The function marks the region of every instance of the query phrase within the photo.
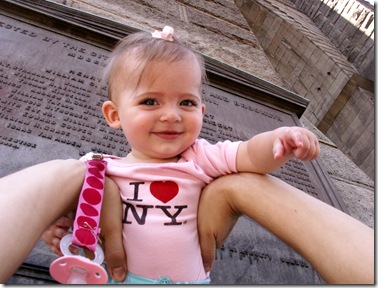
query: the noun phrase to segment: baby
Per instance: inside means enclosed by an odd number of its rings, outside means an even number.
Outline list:
[[[108,81],[109,100],[104,103],[102,109],[105,119],[111,128],[122,129],[131,147],[131,152],[124,158],[104,157],[108,163],[107,174],[119,185],[123,206],[123,240],[126,251],[129,274],[126,279],[126,283],[160,283],[159,281],[174,283],[209,283],[209,275],[204,270],[202,262],[197,231],[197,208],[200,194],[203,187],[215,178],[226,174],[246,171],[265,174],[273,171],[293,157],[303,160],[312,160],[319,155],[319,147],[317,139],[310,131],[299,127],[284,127],[257,135],[246,142],[236,142],[224,141],[213,145],[202,139],[198,139],[201,130],[205,107],[201,100],[202,86],[205,76],[204,62],[201,57],[176,39],[173,35],[173,29],[166,26],[162,32],[156,31],[151,34],[142,32],[131,35],[122,40],[111,54],[106,73]]]
[[[132,151],[123,158],[104,154],[104,159],[107,163],[106,175],[112,179],[120,188],[105,192],[119,202],[119,192],[123,205],[123,240],[127,258],[128,273],[125,282],[130,284],[165,283],[205,284],[210,282],[209,273],[205,272],[202,261],[197,229],[197,210],[201,189],[214,179],[226,174],[241,172],[250,172],[264,174],[274,171],[294,157],[304,161],[315,159],[319,154],[319,144],[315,135],[305,128],[297,127],[281,127],[272,131],[259,134],[244,142],[225,141],[212,144],[203,139],[198,139],[202,126],[205,107],[201,99],[202,85],[206,78],[203,58],[175,38],[172,28],[166,26],[163,31],[156,31],[152,34],[143,32],[132,34],[121,40],[112,53],[105,73],[108,84],[108,92],[109,100],[103,104],[102,111],[109,126],[115,129],[122,129]],[[105,207],[103,214],[110,208]]]

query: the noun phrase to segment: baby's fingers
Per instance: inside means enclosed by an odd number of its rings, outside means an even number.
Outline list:
[[[275,141],[273,147],[273,151],[274,159],[276,160],[280,159],[286,155],[288,155],[296,150],[297,150],[296,154],[292,154],[296,157],[303,154],[303,150],[298,150],[302,148],[303,148],[304,142],[302,133],[297,129],[295,128],[289,128],[280,135],[279,136]]]
[[[320,154],[320,147],[319,142],[317,138],[313,139],[310,139],[310,148],[306,158],[305,161],[308,161],[316,159]]]
[[[299,132],[295,132],[293,136],[293,140],[295,144],[293,146],[293,153],[295,157],[296,158],[300,160],[304,160],[307,158],[310,148],[310,143],[309,139]]]
[[[62,217],[59,219],[53,224],[42,234],[42,238],[45,243],[49,246],[52,252],[62,257],[62,253],[60,249],[60,241],[65,235],[69,234],[68,230],[71,226],[73,222],[73,220],[67,217]],[[77,253],[77,249],[71,245],[70,249],[72,253]]]
[[[52,226],[42,234],[42,238],[44,242],[48,245],[52,252],[58,255],[59,256],[63,256],[61,251],[60,250],[60,241],[61,237],[57,237],[54,235],[59,234],[60,234],[61,231],[57,231],[58,229],[60,230],[64,230],[59,228],[56,227],[56,226]]]
[[[279,138],[274,142],[273,147],[273,156],[275,160],[279,160],[280,159],[284,156],[285,152],[285,149],[283,144]]]
[[[320,154],[320,150],[319,143],[317,139],[312,137],[306,137],[306,135],[302,135],[302,145],[296,148],[293,152],[295,157],[300,160],[304,161],[308,161],[316,159],[319,155]]]
[[[58,226],[67,230],[71,227],[73,226],[73,219],[70,219],[72,218],[65,216],[63,216],[57,220],[54,224],[54,225]]]
[[[287,140],[288,144],[295,149],[300,149],[307,144],[308,144],[302,132],[294,128],[289,135],[288,139]]]

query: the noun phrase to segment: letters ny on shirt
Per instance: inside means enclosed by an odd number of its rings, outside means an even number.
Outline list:
[[[144,204],[144,199],[139,193],[141,185],[149,185],[149,191],[154,198],[165,204],[177,196],[179,192],[179,187],[175,181],[154,181],[149,184],[142,182],[130,182],[129,185],[131,185],[133,189],[133,198],[127,198],[127,201],[122,201],[124,205],[124,211],[123,224],[132,224],[136,223],[140,225],[144,225],[151,209],[159,209],[167,216],[167,221],[162,224],[165,225],[180,225],[185,224],[185,221],[182,222],[177,219],[181,212],[189,206],[185,205],[152,205]]]

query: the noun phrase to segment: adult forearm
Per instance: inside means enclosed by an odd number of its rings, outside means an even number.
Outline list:
[[[374,237],[372,229],[348,215],[329,205],[271,176],[247,174],[232,175],[240,178],[232,179],[234,187],[229,193],[235,193],[230,197],[233,209],[247,215],[276,235],[307,259],[311,264],[328,283],[374,283]]]
[[[83,182],[85,170],[85,164],[75,160],[56,160],[36,165],[6,176],[0,179],[0,244],[2,248],[0,251],[0,258],[6,263],[0,270],[0,282],[3,283],[14,272],[31,250],[45,229],[55,220],[75,207],[81,187]]]

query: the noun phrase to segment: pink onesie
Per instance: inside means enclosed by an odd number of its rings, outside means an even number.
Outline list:
[[[236,172],[236,155],[240,142],[224,141],[213,145],[202,139],[196,141],[191,147],[182,154],[178,162],[174,163],[149,163],[131,164],[122,162],[117,158],[110,156],[104,158],[108,163],[106,172],[118,185],[121,190],[121,196],[123,204],[123,240],[127,255],[128,270],[133,274],[152,279],[168,277],[173,281],[193,281],[202,280],[208,277],[204,270],[201,255],[197,230],[197,208],[201,191],[204,186],[219,176]]]

